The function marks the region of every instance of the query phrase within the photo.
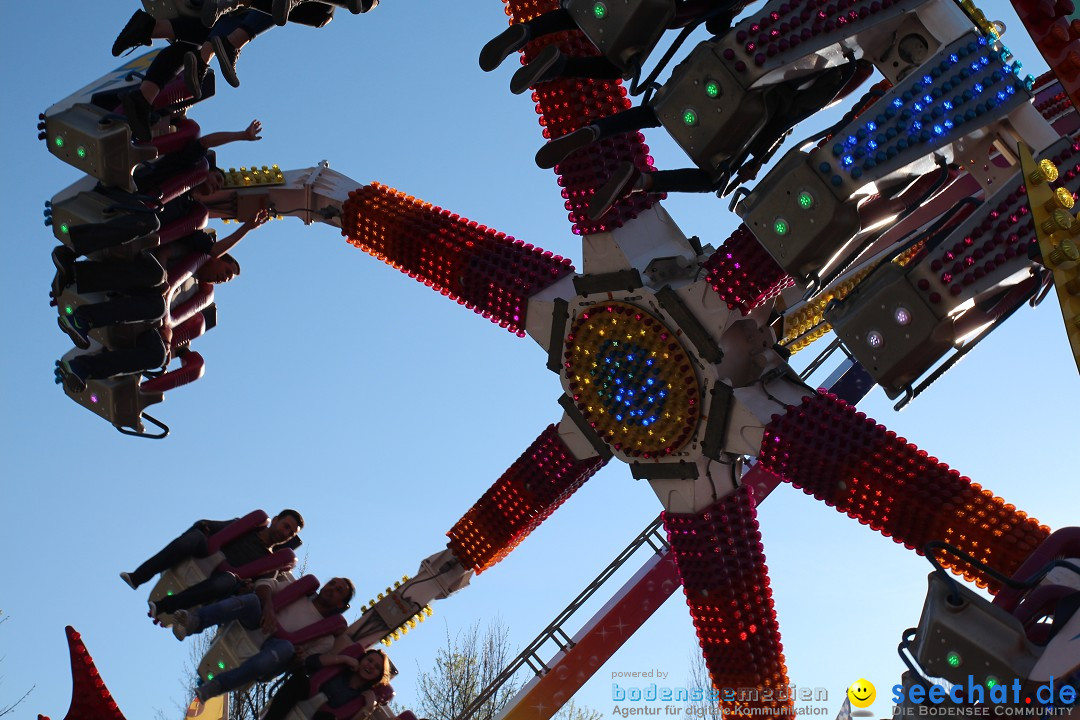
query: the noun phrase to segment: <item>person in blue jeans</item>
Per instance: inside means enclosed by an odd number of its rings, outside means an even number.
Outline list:
[[[209,536],[225,528],[236,520],[224,521],[201,520],[131,572],[120,572],[121,579],[134,589],[183,560],[207,556]],[[284,509],[265,527],[257,528],[224,545],[222,550],[228,563],[235,567],[249,563],[269,554],[280,545],[291,543],[303,525],[303,517],[294,509]],[[213,572],[208,579],[173,595],[151,600],[150,611],[152,617],[227,597],[241,588],[241,581],[227,571]]]
[[[214,626],[222,625],[235,620],[248,630],[260,629],[267,637],[257,653],[237,667],[222,673],[199,687],[195,695],[203,701],[260,680],[267,680],[283,673],[292,665],[294,659],[302,660],[311,655],[326,653],[333,649],[334,636],[325,635],[298,646],[274,634],[280,629],[289,632],[298,631],[326,617],[344,612],[355,592],[354,584],[347,578],[335,577],[321,587],[317,594],[299,599],[287,605],[278,613],[273,607],[272,596],[290,583],[283,580],[261,580],[256,584],[255,593],[234,596],[189,612],[184,610],[176,612],[173,633],[180,640]]]

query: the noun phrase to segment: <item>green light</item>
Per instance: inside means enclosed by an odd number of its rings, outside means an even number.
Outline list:
[[[806,191],[802,191],[798,197],[798,202],[801,209],[809,209],[813,207],[815,203],[813,195]]]
[[[68,315],[73,315],[73,310],[72,306],[66,304],[65,309],[65,314]]]
[[[62,223],[60,226],[60,230],[62,234],[68,234],[69,232],[69,227],[66,223]]]
[[[220,669],[224,670],[226,666],[225,662],[220,660],[217,664],[219,668]]]
[[[79,158],[85,158],[87,154],[86,148],[82,146],[78,146],[77,150],[77,154]]]
[[[952,651],[947,654],[947,662],[950,667],[959,667],[961,663],[961,658],[958,652]]]
[[[58,135],[54,138],[54,143],[57,148],[63,148],[65,143],[63,137]]]
[[[168,591],[167,594],[167,596],[172,596],[174,593],[172,591]]]
[[[207,679],[208,681],[213,680],[214,676],[214,674],[212,673],[208,673],[207,675]]]
[[[996,677],[991,675],[992,676],[988,676],[985,683],[988,688],[992,688],[996,686],[999,682]]]
[[[777,218],[774,222],[774,231],[779,235],[785,235],[789,232],[790,228],[789,224],[785,219],[781,218]]]
[[[593,12],[595,17],[601,20],[605,18],[607,14],[607,10],[605,5],[601,2],[596,2],[593,7]]]
[[[717,98],[720,94],[720,85],[716,81],[710,80],[705,83],[705,91],[707,96],[711,98]]]
[[[696,111],[692,109],[686,109],[683,115],[683,119],[684,123],[688,126],[693,126],[697,124],[698,118]]]

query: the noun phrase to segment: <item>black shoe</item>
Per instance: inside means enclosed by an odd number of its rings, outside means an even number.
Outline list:
[[[89,349],[91,343],[88,335],[89,327],[85,326],[76,319],[74,312],[69,315],[66,311],[62,310],[58,318],[58,324],[61,330],[67,334],[75,346],[84,350]]]
[[[347,0],[346,5],[349,10],[352,14],[360,14],[368,12],[378,6],[380,0]]]
[[[559,77],[565,64],[565,58],[556,45],[552,44],[545,47],[538,53],[535,59],[515,72],[510,82],[510,89],[513,94],[520,94],[541,82],[547,82]]]
[[[512,25],[490,41],[482,48],[479,58],[479,64],[482,70],[489,72],[497,68],[505,58],[514,52],[523,49],[531,38],[531,34],[527,25],[523,23],[517,23]]]
[[[632,163],[624,161],[615,169],[613,174],[606,183],[597,190],[590,202],[586,215],[592,220],[597,220],[607,213],[616,202],[633,191],[642,175]]]
[[[586,146],[599,139],[600,135],[599,130],[595,125],[589,125],[550,141],[546,144],[536,153],[535,160],[538,167],[545,169],[553,168],[570,154],[575,151]]]
[[[184,54],[183,67],[183,81],[192,98],[196,101],[201,100],[202,96],[202,79],[206,66],[202,64],[201,59],[194,51],[190,51]]]
[[[138,10],[132,16],[117,37],[112,47],[112,56],[119,56],[127,50],[142,46],[150,46],[152,42],[152,33],[156,22],[153,16],[142,10]]]
[[[151,105],[142,94],[141,90],[137,87],[132,90],[121,95],[121,101],[133,139],[140,141],[149,141],[151,137],[150,119]]]
[[[224,37],[218,36],[211,38],[211,43],[221,71],[222,75],[228,84],[237,89],[240,84],[235,68],[236,62],[241,51],[237,48],[234,48]]]
[[[53,283],[53,291],[54,297],[58,298],[65,288],[74,282],[74,263],[76,259],[75,253],[65,245],[58,245],[52,252],[52,260],[56,269],[56,274]]]
[[[276,25],[281,26],[286,25],[289,15],[295,6],[299,4],[299,0],[273,0],[272,7],[272,16]]]
[[[69,360],[56,361],[56,367],[55,374],[68,390],[76,394],[80,393],[86,390],[86,369],[76,357]]]

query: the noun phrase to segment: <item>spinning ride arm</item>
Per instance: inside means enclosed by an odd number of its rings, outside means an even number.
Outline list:
[[[582,458],[575,451],[583,446],[575,427],[550,425],[456,524],[447,534],[450,538],[446,549],[424,560],[418,573],[372,603],[346,631],[354,642],[370,645],[392,634],[396,639],[404,626],[411,626],[431,611],[426,607],[432,600],[444,598],[467,585],[473,575],[482,572],[503,558],[607,462],[607,458],[586,449]]]

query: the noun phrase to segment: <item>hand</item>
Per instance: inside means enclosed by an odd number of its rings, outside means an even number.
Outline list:
[[[249,141],[256,141],[261,139],[262,126],[259,120],[255,118],[242,133],[243,139]]]
[[[356,658],[349,656],[341,656],[341,660],[340,664],[347,667],[351,670],[356,670],[359,666],[359,662]]]
[[[261,629],[263,633],[269,636],[275,633],[278,628],[278,622],[275,614],[271,611],[269,612],[264,612],[261,623]]]
[[[258,227],[269,221],[270,217],[269,209],[261,208],[256,213],[254,217],[249,223],[254,227]]]

